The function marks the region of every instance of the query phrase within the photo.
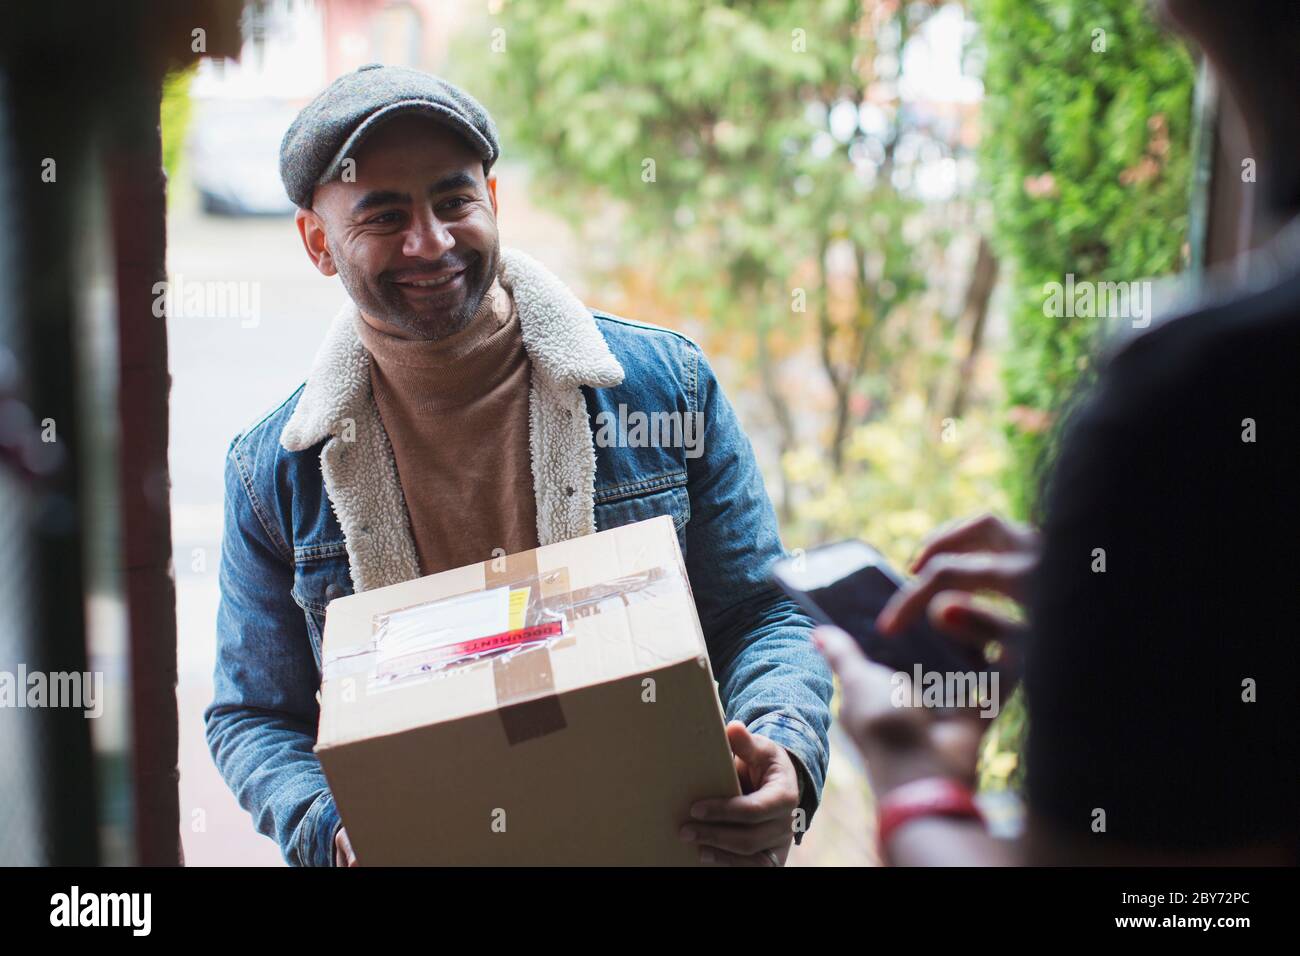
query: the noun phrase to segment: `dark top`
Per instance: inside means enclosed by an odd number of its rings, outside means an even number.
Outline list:
[[[1124,346],[1103,369],[1097,389],[1070,424],[1047,494],[1043,560],[1031,589],[1030,614],[1034,629],[1025,658],[1029,719],[1027,790],[1032,812],[1067,835],[1149,849],[1215,849],[1261,843],[1294,847],[1297,823],[1297,645],[1300,639],[1300,258],[1287,252],[1288,268],[1275,265],[1264,283],[1161,324]],[[1093,831],[1097,808],[1105,810],[1105,835]],[[1104,549],[1105,572],[1094,572],[1095,549]]]

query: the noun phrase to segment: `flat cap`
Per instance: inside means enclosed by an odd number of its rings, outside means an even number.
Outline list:
[[[280,175],[288,196],[298,207],[309,207],[314,187],[338,177],[343,161],[357,148],[363,138],[379,124],[399,113],[419,113],[458,132],[481,157],[486,173],[500,156],[496,127],[487,111],[469,94],[440,78],[418,70],[373,63],[338,78],[300,112],[288,129],[280,146]]]

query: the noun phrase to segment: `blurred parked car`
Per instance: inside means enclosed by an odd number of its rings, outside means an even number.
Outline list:
[[[194,124],[190,141],[193,183],[198,192],[204,213],[236,216],[285,215],[293,212],[294,206],[285,193],[278,172],[280,141],[297,111],[291,105],[273,101],[251,100],[209,100],[196,103]]]

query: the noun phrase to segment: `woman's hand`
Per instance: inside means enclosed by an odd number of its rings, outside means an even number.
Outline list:
[[[1014,621],[975,603],[974,592],[991,591],[1020,602],[1025,598],[1029,577],[1039,557],[1039,536],[1034,530],[986,513],[943,530],[929,540],[910,570],[917,576],[894,595],[877,618],[876,627],[887,636],[900,633],[925,613],[936,628],[963,643],[981,646],[991,641],[1002,641],[1006,650],[1023,628]]]
[[[970,710],[939,712],[928,708],[911,706],[911,679],[905,674],[868,660],[853,639],[839,628],[822,626],[813,631],[813,640],[839,679],[841,693],[837,720],[862,753],[872,790],[878,799],[891,789],[917,779],[938,776],[952,777],[972,787],[975,782],[980,740],[988,724]]]
[[[981,739],[989,724],[974,708],[941,711],[915,705],[909,676],[868,660],[853,639],[839,629],[822,627],[814,631],[814,640],[840,679],[841,695],[838,720],[863,753],[873,790],[878,796],[898,785],[926,776],[949,776],[974,786]],[[1010,653],[1018,642],[1011,640],[1023,629],[1019,623],[975,603],[974,592],[992,591],[1018,601],[1025,597],[1028,579],[1038,557],[1038,535],[1033,530],[987,514],[943,530],[929,541],[912,567],[919,576],[899,590],[878,616],[877,627],[886,635],[897,634],[926,613],[937,628],[961,643],[982,647],[990,641],[1002,641],[1004,655]]]

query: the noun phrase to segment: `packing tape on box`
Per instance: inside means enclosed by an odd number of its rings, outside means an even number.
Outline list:
[[[676,592],[682,583],[671,567],[659,566],[572,591],[567,567],[539,572],[535,552],[526,552],[485,562],[485,588],[375,615],[373,637],[366,645],[326,657],[322,669],[324,681],[365,674],[371,693],[445,675],[464,666],[492,663],[497,710],[508,741],[512,745],[564,729],[566,722],[554,683],[550,648],[569,631],[569,623],[613,607],[625,607]],[[458,640],[431,642],[428,638],[457,614],[474,614],[473,602],[498,600],[497,594],[506,600],[508,626],[501,632]]]
[[[498,714],[508,743],[513,745],[565,729],[567,725],[555,688],[549,644],[494,658],[492,663]],[[536,586],[530,586],[524,626],[551,623],[557,615],[563,621],[563,608],[556,605],[564,601],[568,593],[568,569],[562,568],[549,572],[544,579],[538,573],[536,551],[498,558],[486,563],[486,588],[509,587],[517,580],[537,581]]]

